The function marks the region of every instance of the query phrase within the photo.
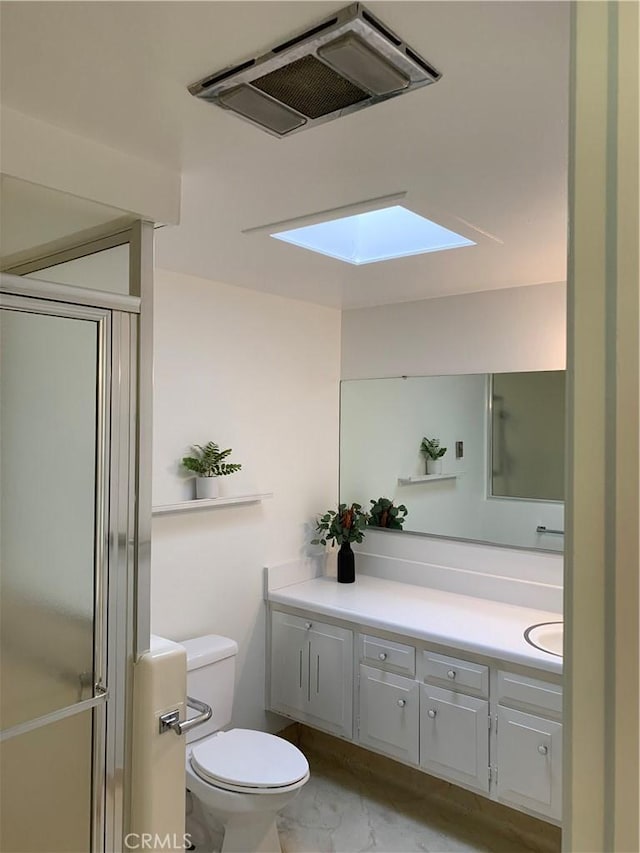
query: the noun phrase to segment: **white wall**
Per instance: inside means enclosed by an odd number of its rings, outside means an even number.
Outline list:
[[[409,375],[433,375],[565,369],[566,360],[566,286],[563,282],[467,294],[377,307],[347,310],[342,314],[342,379],[370,378]]]
[[[155,517],[152,547],[152,631],[175,640],[214,632],[232,637],[240,644],[234,725],[262,728],[269,726],[264,710],[264,642],[263,566],[268,563],[288,562],[305,553],[310,536],[309,521],[337,499],[340,311],[160,270],[155,281],[154,438],[153,500],[156,505],[190,499],[194,485],[181,474],[178,463],[192,442],[203,443],[210,439],[234,450],[231,459],[243,463],[242,471],[221,481],[226,494],[272,490],[274,499],[258,504]]]

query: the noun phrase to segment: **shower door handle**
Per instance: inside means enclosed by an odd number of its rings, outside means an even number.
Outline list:
[[[108,689],[98,682],[94,688],[94,696],[80,700],[73,704],[53,711],[40,717],[24,721],[6,729],[0,729],[0,743],[11,738],[30,732],[50,724],[87,711],[91,709],[96,709],[104,705],[109,697]]]
[[[196,727],[210,720],[212,716],[212,709],[208,704],[187,695],[186,700],[186,706],[198,711],[200,713],[191,719],[183,721],[179,721],[179,713],[177,710],[169,712],[160,716],[159,721],[159,733],[162,734],[172,729],[179,736],[187,733]]]

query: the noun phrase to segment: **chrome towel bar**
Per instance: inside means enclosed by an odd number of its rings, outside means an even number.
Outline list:
[[[565,531],[557,529],[550,529],[543,525],[538,525],[536,528],[536,532],[539,534],[547,534],[560,535],[564,535]]]

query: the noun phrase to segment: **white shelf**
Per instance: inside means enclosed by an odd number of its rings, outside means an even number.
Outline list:
[[[398,478],[398,485],[407,485],[452,479],[455,479],[461,475],[458,473],[442,473],[444,474],[423,475],[410,477]]]
[[[273,497],[273,493],[262,493],[256,494],[227,497],[223,497],[212,499],[196,499],[174,504],[154,506],[151,511],[153,515],[184,512],[248,503],[256,503]]]

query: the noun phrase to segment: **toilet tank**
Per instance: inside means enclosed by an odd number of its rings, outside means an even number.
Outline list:
[[[238,644],[231,639],[217,635],[207,635],[184,641],[180,644],[185,648],[187,657],[187,695],[200,700],[211,706],[213,713],[210,721],[194,728],[186,737],[187,743],[198,740],[227,726],[231,720],[235,682],[235,663],[238,650]],[[195,717],[198,712],[188,707],[187,718]]]

